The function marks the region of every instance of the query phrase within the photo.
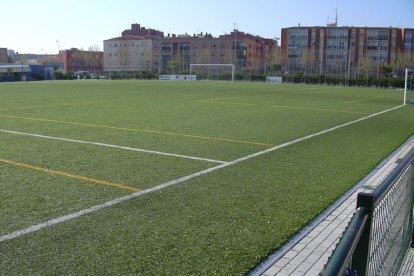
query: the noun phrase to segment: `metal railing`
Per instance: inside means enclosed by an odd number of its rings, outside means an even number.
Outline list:
[[[413,237],[413,213],[414,179],[414,149],[412,149],[376,190],[371,193],[359,193],[357,199],[357,209],[352,219],[324,270],[322,275],[397,275],[401,267]]]

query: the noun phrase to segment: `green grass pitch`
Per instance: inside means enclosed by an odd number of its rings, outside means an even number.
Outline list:
[[[315,133],[400,105],[403,101],[403,91],[322,86],[276,85],[241,83],[132,81],[63,81],[31,83],[0,83],[0,237],[140,190],[145,190],[279,145]],[[368,119],[177,184],[142,195],[116,205],[15,238],[0,242],[0,274],[145,274],[156,275],[199,274],[240,275],[249,270],[362,178],[384,158],[414,133],[414,107],[406,106]]]

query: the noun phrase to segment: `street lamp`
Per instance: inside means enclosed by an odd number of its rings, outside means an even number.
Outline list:
[[[281,49],[281,45],[279,45],[279,40],[282,38],[278,37],[274,37],[275,40],[277,41],[276,46],[276,59],[275,61],[279,64],[281,65],[282,64]]]
[[[47,79],[46,78],[45,62],[44,50],[43,48],[42,51],[42,56],[43,70],[43,80]]]
[[[234,25],[234,40],[235,38],[234,43],[234,58],[235,68],[235,72],[237,72],[237,30],[238,32],[237,28],[237,24],[235,22]]]
[[[380,46],[378,46],[377,49],[377,79],[379,76],[379,66],[380,52]]]

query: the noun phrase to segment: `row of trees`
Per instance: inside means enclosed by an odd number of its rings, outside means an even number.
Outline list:
[[[302,73],[296,74],[278,75],[283,77],[283,82],[294,83],[319,84],[367,87],[394,88],[403,88],[405,81],[404,77],[370,77],[362,76],[353,79],[349,79],[342,77],[325,76],[324,74],[314,75],[306,75]],[[130,72],[126,71],[124,72],[114,72],[107,76],[110,79],[141,79],[150,80],[159,78],[159,74],[149,71],[138,71]],[[250,72],[239,72],[235,74],[235,81],[261,82],[265,82],[267,75]],[[231,80],[231,73],[223,73],[223,74],[213,76],[211,80]],[[190,73],[184,70],[185,71],[178,71],[177,74],[185,75]],[[161,72],[161,74],[167,74],[170,72]]]
[[[305,75],[301,73],[298,74],[284,75],[284,81],[289,82],[297,83],[316,84],[339,85],[353,86],[368,87],[393,88],[404,88],[405,81],[405,77],[371,77],[361,76],[356,78],[350,79],[343,77],[335,77],[327,76],[323,74],[319,75]]]
[[[336,53],[339,57],[328,59],[319,59],[319,53],[315,53],[314,50],[309,49],[299,52],[293,72],[315,75],[323,74],[326,76],[342,76],[351,79],[351,78],[355,79],[363,76],[367,77],[372,76],[380,77],[397,76],[404,74],[404,69],[408,66],[414,66],[414,55],[409,53],[405,54],[402,50],[397,50],[395,56],[391,58],[389,62],[385,60],[381,60],[380,56],[372,57],[366,56],[360,57],[357,64],[354,64],[352,58],[348,56],[350,51],[338,50]],[[288,64],[288,61],[285,56],[284,63]],[[287,71],[292,72],[287,64]],[[324,63],[325,60],[329,60],[329,63]]]

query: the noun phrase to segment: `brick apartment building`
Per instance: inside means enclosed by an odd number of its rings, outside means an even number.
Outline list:
[[[272,66],[275,62],[275,57],[277,50],[277,41],[272,39],[267,39],[234,30],[232,33],[215,37],[208,33],[204,34],[203,33],[191,35],[186,34],[182,35],[168,34],[165,37],[164,33],[153,29],[147,29],[137,24],[132,24],[131,29],[123,31],[121,37],[109,39],[104,41],[104,71],[138,71],[142,70],[155,71],[159,72],[172,70],[171,65],[173,63],[177,65],[176,71],[186,71],[190,70],[190,64],[208,63],[211,64],[236,64],[236,71],[251,70],[255,72],[266,73]]]
[[[8,53],[7,48],[0,48],[0,64],[4,63],[8,63]]]
[[[103,52],[99,51],[85,51],[74,48],[71,49],[59,51],[58,60],[64,63],[64,71],[67,72],[80,72],[80,71],[92,73],[98,73],[103,71]]]
[[[413,65],[414,65],[414,61],[413,63],[414,57],[414,29],[403,29],[403,38],[404,56],[407,64]],[[411,60],[411,64],[410,63]]]
[[[330,76],[336,76],[351,77],[369,74],[379,76],[382,67],[386,65],[394,67],[397,71],[402,70],[404,66],[413,62],[412,56],[413,48],[413,29],[361,27],[334,27],[336,26],[322,27],[317,26],[313,27],[297,27],[283,28],[281,38],[281,52],[283,69],[287,72],[294,73],[324,74]]]

